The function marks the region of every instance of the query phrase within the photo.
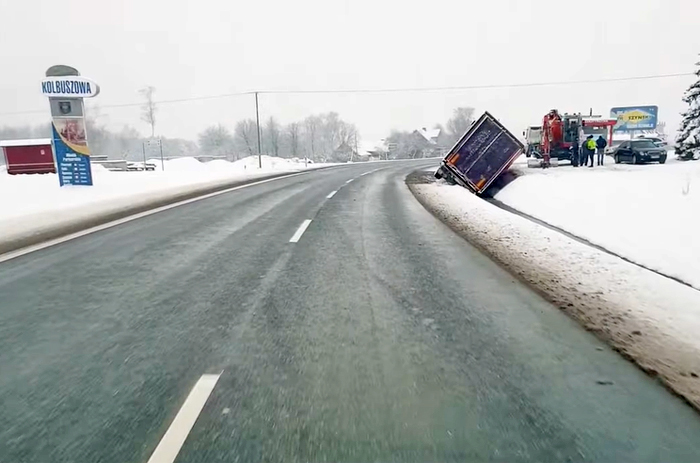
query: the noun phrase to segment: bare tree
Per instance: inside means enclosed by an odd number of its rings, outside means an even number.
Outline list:
[[[320,160],[317,156],[318,134],[321,123],[319,116],[309,116],[304,121],[304,133],[306,144],[307,153],[311,156],[308,156],[315,161]]]
[[[329,112],[320,116],[322,122],[320,128],[320,139],[324,156],[327,159],[329,155],[331,155],[342,145],[344,140],[341,139],[340,134],[341,127],[343,123],[337,113],[333,112]]]
[[[300,150],[301,146],[301,127],[299,123],[295,122],[288,125],[286,130],[287,144],[289,148],[290,157],[295,158],[299,157]]]
[[[142,106],[142,110],[141,119],[151,127],[151,138],[153,138],[155,133],[156,117],[157,108],[156,103],[154,100],[155,87],[151,86],[147,86],[138,91],[145,100],[144,104]]]
[[[245,119],[238,122],[236,125],[234,133],[234,143],[237,150],[245,152],[249,155],[256,155],[257,132],[256,134],[257,127],[256,122],[251,119]]]
[[[234,139],[229,130],[221,124],[209,127],[199,134],[198,139],[200,149],[203,154],[214,156],[226,156],[227,158],[236,157],[234,154]]]
[[[474,108],[468,107],[456,107],[453,112],[453,116],[447,121],[447,127],[451,140],[453,143],[463,136],[471,125],[473,121]]]
[[[266,124],[264,142],[265,140],[266,151],[273,156],[279,157],[280,149],[280,127],[278,123],[274,118],[275,117],[270,117]]]
[[[428,142],[421,136],[413,132],[404,132],[393,130],[387,139],[386,138],[387,145],[391,146],[391,159],[412,159],[423,156],[424,151],[429,148]]]
[[[358,131],[355,125],[341,120],[338,129],[338,143],[343,144],[353,145],[358,143]]]

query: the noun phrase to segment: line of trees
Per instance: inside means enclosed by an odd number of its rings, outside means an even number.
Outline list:
[[[290,158],[307,157],[316,162],[343,162],[349,160],[356,153],[360,138],[355,125],[342,120],[336,112],[309,116],[301,121],[282,125],[273,116],[260,125],[262,154]],[[161,138],[165,157],[202,156],[224,157],[231,161],[258,153],[257,125],[253,119],[244,119],[235,124],[232,129],[221,123],[208,127],[199,134],[197,142],[178,138]],[[93,108],[85,122],[91,153],[105,155],[113,159],[141,160],[143,156],[143,143],[148,139],[132,126],[125,126],[119,131],[112,131],[104,124],[97,108]],[[0,140],[12,139],[51,138],[51,124],[47,123],[35,126],[0,127]],[[154,133],[154,126],[149,122],[149,129]],[[150,157],[154,153],[146,153]]]
[[[135,161],[143,160],[143,144],[148,138],[141,135],[134,127],[124,126],[119,132],[110,131],[107,126],[101,123],[99,116],[86,118],[86,127],[91,153],[98,155],[105,155],[113,159],[125,159]],[[33,126],[26,126],[12,127],[8,126],[0,127],[0,140],[46,138],[52,138],[50,123]],[[196,156],[200,150],[195,142],[188,140],[176,138],[161,138],[164,154],[169,157]],[[146,153],[150,158],[155,153]]]
[[[347,161],[356,153],[360,138],[356,126],[341,119],[336,112],[308,116],[303,120],[284,125],[272,116],[260,124],[261,152],[267,155],[288,158],[296,158],[307,157],[317,162],[340,162]],[[245,119],[237,122],[232,131],[222,124],[208,127],[198,135],[198,141],[201,154],[212,156],[225,156],[233,160],[258,153],[258,127],[254,119]]]
[[[350,160],[357,151],[360,137],[355,125],[341,119],[336,112],[308,116],[304,120],[281,125],[275,117],[269,117],[259,129],[254,119],[244,119],[231,126],[219,123],[208,127],[199,134],[196,142],[178,138],[172,139],[161,137],[163,152],[166,157],[202,156],[224,157],[232,161],[258,153],[258,135],[260,134],[261,153],[272,156],[294,158],[306,157],[317,162],[335,161],[340,162]],[[105,155],[113,159],[141,160],[143,156],[144,142],[149,138],[143,136],[134,128],[127,125],[117,132],[111,131],[101,122],[102,118],[98,107],[92,107],[86,119],[86,128],[91,152],[97,155]],[[158,105],[154,98],[156,87],[147,86],[139,90],[142,101],[140,119],[148,125],[152,139],[156,136]],[[51,138],[51,125],[47,123],[38,126],[0,127],[0,139]]]

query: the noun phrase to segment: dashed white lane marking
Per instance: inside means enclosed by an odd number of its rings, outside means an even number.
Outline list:
[[[326,196],[327,199],[331,199],[338,191],[339,190],[334,190],[336,191],[333,191]]]
[[[238,190],[270,182],[284,179],[304,174],[304,172],[292,174],[254,182],[203,195],[152,209],[103,224],[61,237],[4,254],[0,255],[0,263],[65,242],[128,222],[190,203],[206,199]]]
[[[308,219],[304,220],[292,237],[289,241],[289,242],[294,243],[298,242],[301,237],[308,227],[312,221],[312,220]]]
[[[374,171],[369,171],[362,173],[360,176],[360,177],[363,176],[367,175],[373,172]]]
[[[351,183],[354,179],[354,178],[348,180],[344,183],[348,184]]]
[[[148,461],[148,463],[172,463],[176,458],[189,433],[194,425],[199,415],[215,386],[221,374],[204,374],[198,381],[193,388],[173,421]]]

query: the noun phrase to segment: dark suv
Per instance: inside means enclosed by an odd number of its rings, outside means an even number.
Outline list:
[[[615,163],[628,162],[635,164],[647,162],[658,162],[661,164],[665,163],[667,158],[667,151],[650,140],[644,139],[635,139],[637,140],[626,141],[619,145],[613,154]]]

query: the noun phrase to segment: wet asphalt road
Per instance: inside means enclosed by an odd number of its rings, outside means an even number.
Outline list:
[[[175,461],[179,462],[347,462],[504,461],[697,462],[700,458],[700,419],[693,411],[437,221],[416,202],[403,182],[406,174],[430,161],[357,165],[308,173],[257,185],[162,212],[0,264],[0,462],[146,462],[200,376],[224,371]],[[304,219],[313,220],[297,243],[288,242]]]

